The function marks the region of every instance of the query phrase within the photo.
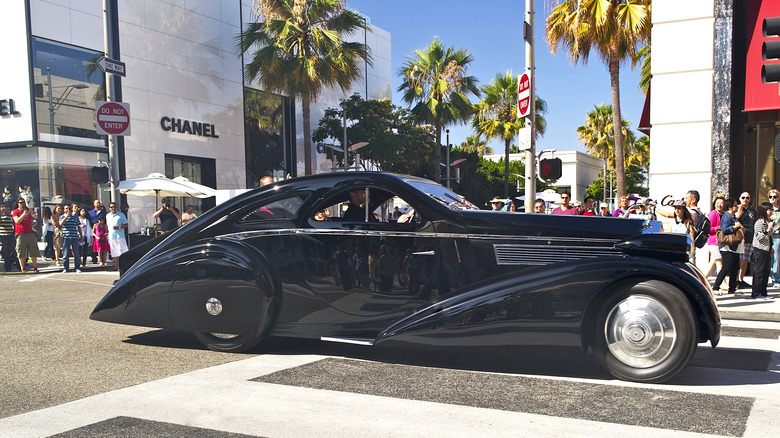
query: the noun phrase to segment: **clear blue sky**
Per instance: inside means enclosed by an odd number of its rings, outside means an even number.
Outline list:
[[[525,48],[522,33],[526,1],[519,0],[348,0],[348,6],[368,16],[373,24],[391,33],[394,101],[395,105],[405,105],[396,90],[401,83],[398,71],[414,50],[426,48],[437,35],[446,46],[471,50],[474,60],[468,73],[477,78],[481,86],[491,82],[496,74],[511,70],[518,75],[525,67]],[[544,36],[545,20],[551,9],[549,0],[535,0],[536,86],[538,96],[547,101],[547,134],[537,142],[537,150],[552,148],[559,150],[584,150],[576,135],[576,128],[584,123],[586,113],[596,105],[611,102],[609,74],[605,64],[593,52],[586,67],[580,63],[574,68],[564,51],[552,56]],[[620,78],[622,112],[625,119],[631,122],[630,128],[636,133],[644,102],[644,94],[638,89],[639,71],[627,63],[622,66]],[[472,131],[467,125],[450,126],[450,143],[459,145]],[[499,153],[503,153],[503,143],[493,142],[489,145]]]

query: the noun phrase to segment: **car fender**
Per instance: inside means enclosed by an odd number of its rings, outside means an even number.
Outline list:
[[[254,248],[236,240],[228,239],[213,239],[208,241],[198,241],[159,253],[135,266],[123,276],[97,305],[90,318],[96,320],[169,329],[208,331],[242,334],[257,334],[268,330],[273,323],[278,312],[282,296],[277,274],[268,259]],[[222,311],[213,316],[206,307],[208,298],[220,299]],[[218,274],[216,278],[204,279],[204,275]],[[198,280],[203,284],[197,287],[191,280]]]
[[[637,282],[648,279],[657,279],[668,282],[681,289],[692,302],[700,324],[700,333],[716,345],[720,335],[720,321],[714,299],[693,273],[668,263],[656,260],[618,257],[605,257],[524,269],[476,284],[469,291],[456,294],[451,298],[429,306],[389,326],[379,334],[375,342],[395,342],[433,346],[542,345],[575,346],[586,349],[590,341],[587,334],[592,332],[588,319],[604,295],[623,282]],[[495,336],[498,330],[506,332],[506,336]],[[550,321],[540,327],[539,320]]]

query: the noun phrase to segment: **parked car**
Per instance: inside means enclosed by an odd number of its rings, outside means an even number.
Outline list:
[[[630,381],[659,382],[672,377],[687,365],[699,342],[719,343],[720,320],[712,291],[704,276],[687,260],[687,236],[644,232],[648,224],[644,220],[481,211],[460,196],[431,181],[415,177],[374,172],[345,172],[295,178],[252,190],[217,206],[180,229],[120,257],[121,277],[93,311],[92,320],[191,331],[211,350],[242,351],[253,348],[268,335],[308,338],[367,345],[415,345],[430,348],[554,346],[577,347],[591,353],[613,376]],[[412,209],[396,221],[385,221],[388,205],[404,203]]]

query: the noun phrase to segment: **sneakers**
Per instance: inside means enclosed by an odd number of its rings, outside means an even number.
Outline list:
[[[79,269],[76,269],[75,272],[76,273],[80,273],[83,272]]]
[[[68,270],[66,269],[64,269],[61,271],[63,274],[68,272]]]
[[[772,299],[775,297],[768,295],[760,295],[762,296],[758,296],[757,299],[764,299],[762,300],[768,299]]]

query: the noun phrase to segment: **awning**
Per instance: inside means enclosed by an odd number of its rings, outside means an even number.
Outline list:
[[[651,85],[649,84],[644,105],[639,124],[637,130],[650,137],[650,130],[652,126],[650,123],[650,108],[651,96],[650,89]]]

